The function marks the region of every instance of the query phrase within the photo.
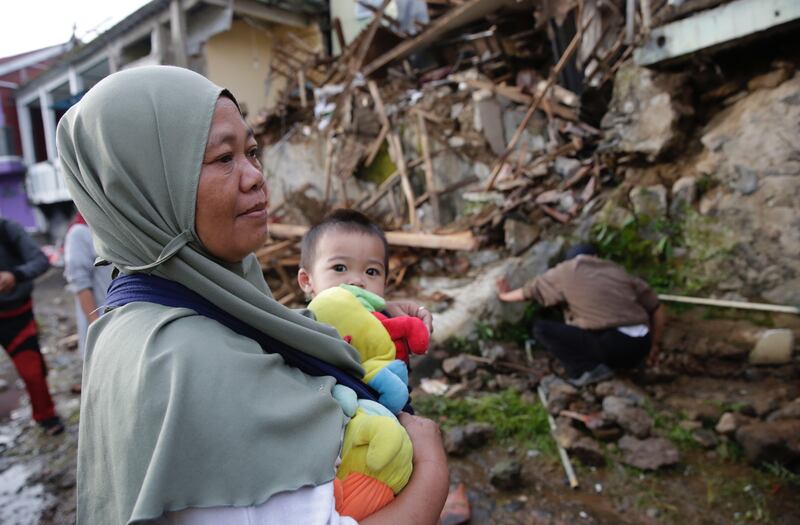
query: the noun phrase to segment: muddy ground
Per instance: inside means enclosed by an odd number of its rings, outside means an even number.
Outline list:
[[[741,457],[727,457],[717,449],[707,450],[682,444],[680,464],[654,473],[623,466],[610,446],[605,467],[587,467],[575,462],[580,488],[571,491],[556,457],[518,443],[496,441],[450,461],[452,483],[465,483],[473,513],[472,524],[634,524],[679,523],[683,525],[752,523],[800,524],[800,489],[795,479],[762,469],[752,468]],[[0,377],[8,383],[0,394],[0,523],[7,525],[49,524],[66,525],[75,522],[75,459],[79,414],[79,396],[70,393],[70,386],[80,378],[81,360],[77,352],[57,343],[74,332],[73,302],[65,290],[60,271],[53,269],[38,281],[34,298],[44,353],[51,370],[49,379],[58,410],[66,422],[66,431],[58,437],[45,437],[31,421],[29,404],[8,358],[0,356]],[[701,377],[681,377],[644,388],[663,410],[681,411],[682,398],[711,397],[721,392],[768,392],[782,386],[797,387],[797,380],[756,377],[751,381]],[[510,490],[497,490],[489,481],[489,472],[498,462],[512,458],[522,463],[522,479]]]

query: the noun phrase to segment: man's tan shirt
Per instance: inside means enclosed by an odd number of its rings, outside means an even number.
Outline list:
[[[592,256],[581,255],[560,264],[525,284],[523,288],[524,296],[546,306],[565,304],[565,320],[567,324],[592,330],[644,324],[649,324],[651,314],[659,305],[659,298],[642,279],[631,276],[620,266],[612,262]]]

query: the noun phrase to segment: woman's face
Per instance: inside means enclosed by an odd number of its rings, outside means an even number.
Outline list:
[[[203,160],[197,196],[195,225],[198,236],[205,247],[213,256],[228,262],[238,262],[265,242],[268,230],[267,219],[268,195],[257,152],[257,145],[251,129],[246,125],[233,101],[221,96],[216,103]]]

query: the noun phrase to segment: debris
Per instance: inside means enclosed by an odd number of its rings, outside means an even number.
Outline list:
[[[425,377],[420,380],[420,389],[428,394],[440,396],[446,394],[450,386],[445,380]]]
[[[456,488],[451,490],[448,494],[444,507],[440,516],[440,521],[441,525],[460,525],[468,523],[471,518],[471,511],[464,483],[459,483]]]
[[[557,447],[560,458],[571,488],[576,489],[579,484],[573,468],[566,451],[561,445],[556,442]],[[538,395],[543,406],[548,410],[548,403],[544,388],[541,383],[537,388]],[[552,416],[548,411],[548,421],[552,433],[556,432],[556,425]]]

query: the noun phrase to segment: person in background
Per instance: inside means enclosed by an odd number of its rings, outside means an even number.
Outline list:
[[[520,288],[512,290],[504,278],[497,282],[498,299],[508,302],[533,300],[545,306],[563,305],[565,312],[565,323],[542,320],[536,322],[533,329],[534,338],[556,357],[565,369],[571,383],[576,386],[582,386],[607,379],[613,376],[612,368],[629,368],[637,366],[644,361],[649,365],[656,364],[660,350],[660,340],[665,322],[665,312],[653,290],[641,279],[631,276],[620,266],[610,261],[598,258],[592,245],[583,244],[570,247],[565,261],[530,281]]]
[[[69,227],[64,242],[64,257],[65,261],[64,274],[68,289],[75,297],[76,322],[78,338],[78,348],[83,359],[85,352],[85,343],[88,326],[99,317],[98,307],[105,301],[107,288],[111,281],[112,266],[108,265],[95,266],[96,253],[93,245],[91,232],[82,215],[78,212]],[[72,393],[80,393],[82,386],[78,383],[71,387]]]
[[[50,265],[46,257],[37,244],[25,231],[23,227],[12,221],[0,217],[0,344],[8,354],[25,384],[31,402],[33,418],[48,436],[60,434],[64,429],[64,425],[56,413],[46,380],[47,368],[39,345],[37,328],[32,308],[33,279],[47,271]]]

